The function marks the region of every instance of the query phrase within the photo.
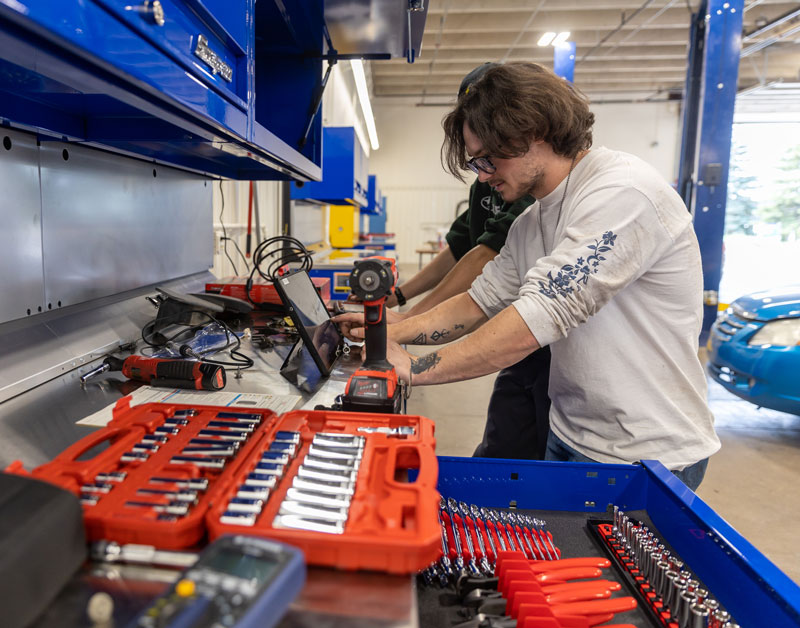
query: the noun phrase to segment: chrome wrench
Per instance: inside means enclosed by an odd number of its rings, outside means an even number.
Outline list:
[[[477,529],[477,522],[480,520],[483,525],[485,531],[495,559],[494,561],[496,564],[497,552],[497,548],[494,542],[494,539],[488,527],[488,523],[484,518],[479,507],[473,504],[474,505],[470,505],[470,511],[473,517],[473,520],[476,524],[476,530],[478,533],[479,538],[482,537],[481,531]],[[492,564],[492,571],[494,571],[494,564]]]
[[[492,513],[489,509],[482,507],[480,511],[484,519],[484,522],[486,526],[487,532],[491,539],[491,533],[488,527],[488,523],[491,521],[494,524],[495,532],[499,542],[501,551],[507,551],[507,547],[504,538],[494,520]],[[495,557],[497,557],[497,553],[495,551]]]
[[[486,548],[481,534],[474,517],[472,517],[476,536],[481,554],[481,558],[479,564],[481,571],[487,575],[493,575],[493,570],[488,560]],[[467,538],[470,538],[470,534],[467,522],[467,518],[471,517],[469,506],[464,502],[462,501],[458,503]]]
[[[456,556],[453,562],[455,569],[455,576],[459,577],[467,573],[464,562],[460,540],[456,524],[454,519],[450,514],[449,516],[451,528],[453,533]],[[440,517],[447,509],[447,504],[444,497],[440,497]]]
[[[535,560],[537,556],[528,538],[524,533],[522,526],[522,520],[520,516],[514,513],[508,513],[508,519],[518,539],[521,546],[531,553],[531,559]]]
[[[469,571],[474,575],[481,575],[481,571],[477,564],[475,557],[475,552],[471,536],[467,527],[466,522],[462,519],[462,524],[464,528],[466,544],[470,557],[467,563]],[[451,522],[455,523],[455,516],[459,511],[459,503],[453,498],[449,498],[447,501],[448,510],[451,518]],[[456,526],[454,526],[454,533],[457,533]]]
[[[490,510],[496,530],[498,531],[498,538],[500,538],[501,534],[507,536],[508,546],[511,551],[516,551],[517,549],[510,535],[506,529],[501,519],[499,512],[495,510]]]
[[[547,547],[547,543],[539,532],[539,529],[536,524],[538,520],[529,515],[525,515],[525,523],[527,523],[531,534],[531,538],[536,541],[536,546],[539,550],[539,554],[543,559],[546,555],[548,560],[554,560],[549,547]]]
[[[545,544],[549,544],[551,550],[555,561],[560,559],[559,555],[557,550],[550,536],[545,529],[546,521],[542,520],[537,520],[540,526],[540,528],[545,539]]]

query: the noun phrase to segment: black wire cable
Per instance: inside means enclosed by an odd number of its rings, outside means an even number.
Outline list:
[[[235,265],[227,250],[227,241],[229,240],[224,223],[223,218],[222,218],[225,206],[225,200],[222,180],[220,180],[219,185],[221,200],[221,208],[219,216],[219,220],[223,231],[223,248],[225,255],[232,266],[235,274],[237,277],[239,275],[238,270]]]
[[[235,238],[227,237],[223,237],[222,240],[227,240],[233,243],[235,247],[245,266],[245,270],[249,270],[250,266],[248,261],[242,251]]]
[[[310,271],[313,267],[312,255],[299,240],[290,236],[274,236],[259,243],[253,253],[253,266],[245,286],[247,299],[255,306],[262,308],[272,306],[272,304],[255,302],[251,296],[253,281],[256,273],[267,282],[275,282],[279,276],[279,272],[286,264],[300,262],[296,270]]]
[[[241,347],[241,340],[237,335],[227,324],[208,313],[202,310],[190,310],[184,313],[195,313],[206,317],[212,322],[218,324],[226,333],[226,345],[216,351],[220,352],[229,350],[231,361],[223,361],[206,358],[201,354],[190,349],[187,345],[183,345],[180,349],[182,357],[195,357],[198,361],[228,368],[234,368],[243,370],[254,366],[254,360],[237,350]],[[149,346],[155,349],[166,346],[174,342],[180,337],[191,332],[195,332],[203,328],[206,324],[190,326],[181,330],[172,336],[160,342],[153,342],[152,332],[147,332],[148,327],[152,329],[155,324],[156,319],[146,324],[142,329],[142,340]]]
[[[201,362],[214,365],[221,366],[227,370],[231,368],[242,370],[253,367],[255,363],[251,358],[238,351],[241,346],[241,339],[230,328],[227,324],[206,312],[198,310],[192,311],[204,315],[213,322],[222,327],[226,334],[227,345],[218,351],[228,350],[231,345],[235,345],[229,351],[231,357],[231,361],[225,361],[206,358],[186,347],[181,347],[181,353],[186,357],[195,357]]]

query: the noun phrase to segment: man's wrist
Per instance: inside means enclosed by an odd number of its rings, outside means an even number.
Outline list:
[[[405,305],[407,301],[401,290],[399,286],[395,287],[394,294],[396,299],[399,306],[401,306]]]

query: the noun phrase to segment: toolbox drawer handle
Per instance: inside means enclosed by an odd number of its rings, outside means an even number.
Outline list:
[[[141,6],[137,7],[131,7],[135,10],[145,19],[152,21],[152,23],[160,27],[164,26],[165,22],[165,14],[163,6],[159,0],[145,0]]]

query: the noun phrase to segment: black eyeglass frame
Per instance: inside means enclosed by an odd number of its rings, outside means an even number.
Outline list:
[[[490,175],[496,173],[496,166],[491,161],[489,157],[482,156],[480,157],[473,157],[466,162],[466,166],[476,174],[480,174],[482,172]]]

